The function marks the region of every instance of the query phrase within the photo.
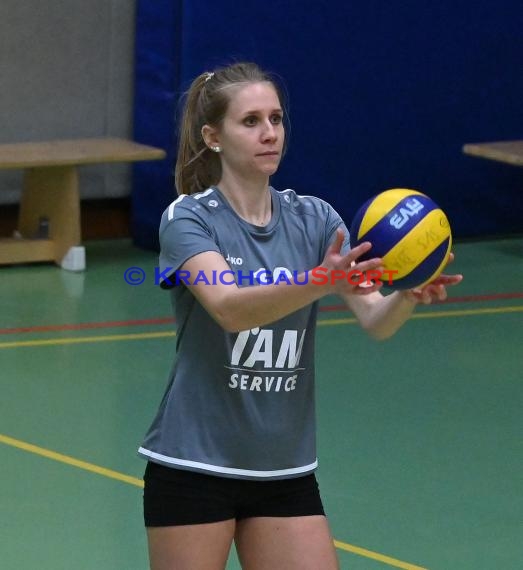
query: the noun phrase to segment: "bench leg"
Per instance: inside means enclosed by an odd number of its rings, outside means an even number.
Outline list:
[[[47,218],[49,226],[49,236],[53,244],[53,253],[51,259],[60,265],[70,250],[80,245],[81,239],[80,214],[80,205],[77,168],[73,166],[56,166],[29,169],[25,172],[23,193],[20,205],[19,222],[19,230],[23,238],[31,238],[37,236],[41,218]]]

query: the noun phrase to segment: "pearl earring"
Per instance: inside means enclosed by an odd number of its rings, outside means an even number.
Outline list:
[[[217,153],[221,152],[221,147],[219,146],[212,146],[214,147],[210,147],[212,151]]]

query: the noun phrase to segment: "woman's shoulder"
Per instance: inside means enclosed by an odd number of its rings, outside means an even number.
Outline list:
[[[167,217],[168,221],[174,219],[177,214],[189,211],[195,211],[202,208],[211,210],[219,206],[221,201],[218,193],[215,188],[211,187],[203,191],[193,194],[181,194],[165,209],[163,215]]]
[[[169,205],[163,212],[161,222],[161,227],[164,227],[177,220],[184,219],[191,219],[201,222],[210,218],[223,206],[221,195],[217,192],[215,188],[211,187],[203,191],[192,195],[182,194]]]
[[[279,198],[282,207],[292,211],[297,214],[302,215],[311,215],[315,216],[322,215],[328,215],[333,210],[329,203],[317,196],[311,195],[299,194],[293,189],[287,189],[279,191],[273,189],[275,193]]]

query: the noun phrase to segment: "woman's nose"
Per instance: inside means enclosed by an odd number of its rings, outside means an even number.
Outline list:
[[[275,141],[277,138],[277,133],[275,125],[272,122],[268,121],[265,124],[265,128],[263,132],[263,140],[270,141]]]

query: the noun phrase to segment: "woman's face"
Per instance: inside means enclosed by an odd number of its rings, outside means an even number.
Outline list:
[[[258,179],[262,177],[268,177],[276,171],[281,159],[285,134],[282,120],[283,112],[279,98],[272,84],[268,82],[251,83],[239,88],[233,88],[227,112],[220,128],[215,132],[216,142],[222,149],[221,156],[223,175],[238,175],[244,178]]]

